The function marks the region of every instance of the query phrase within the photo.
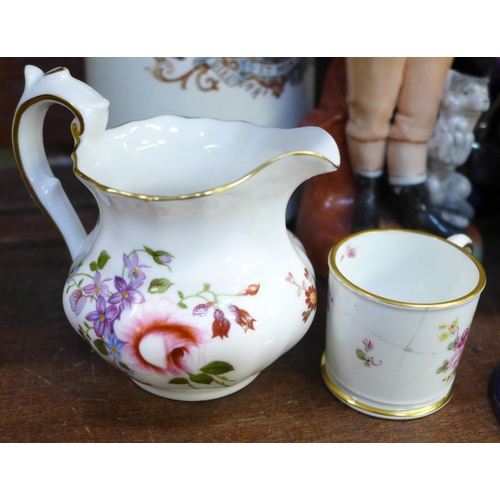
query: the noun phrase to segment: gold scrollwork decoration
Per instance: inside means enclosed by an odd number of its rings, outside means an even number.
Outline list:
[[[157,64],[153,72],[154,76],[163,82],[170,83],[181,82],[181,89],[186,89],[187,83],[191,76],[196,74],[196,84],[199,90],[206,92],[214,90],[218,90],[218,80],[212,77],[206,75],[210,68],[207,64],[202,64],[193,68],[185,73],[177,77],[170,77],[167,75],[172,75],[175,69],[172,61],[166,58],[156,58]]]
[[[218,85],[219,81],[212,77],[205,75],[210,70],[209,66],[203,65],[196,69],[200,70],[197,75],[196,80],[197,86],[200,90],[204,92],[208,92],[214,90],[218,90]],[[206,78],[203,82],[202,77],[206,76]]]

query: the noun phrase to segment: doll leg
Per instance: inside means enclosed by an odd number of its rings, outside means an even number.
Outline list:
[[[425,231],[446,237],[458,231],[439,217],[431,205],[426,184],[427,172],[427,146],[435,125],[439,111],[442,94],[448,72],[451,66],[453,58],[408,58],[404,72],[403,83],[397,105],[397,111],[389,137],[387,155],[388,175],[397,203],[397,212],[404,226]]]
[[[347,89],[347,102],[349,117],[346,128],[346,132],[350,163],[355,175],[357,190],[357,198],[352,227],[353,231],[375,228],[379,226],[379,202],[381,178],[385,161],[386,147],[390,126],[400,89],[405,65],[405,58],[346,58]]]
[[[443,91],[446,80],[453,58],[407,58],[400,95],[397,104],[397,112],[389,136],[387,155],[388,171],[391,183],[399,185],[412,184],[414,177],[416,181],[425,180],[427,171],[427,146],[432,134],[438,115]]]
[[[369,176],[373,176],[382,171],[384,165],[386,149],[386,143],[390,130],[390,124],[397,102],[402,82],[405,63],[405,58],[363,58],[346,58],[347,90],[347,103],[349,114],[346,131],[351,166],[356,173],[363,173]]]

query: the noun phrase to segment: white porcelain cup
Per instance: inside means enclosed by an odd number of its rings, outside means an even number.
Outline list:
[[[467,249],[473,245],[466,235],[455,235],[447,240],[421,232],[396,229],[383,229],[354,233],[340,242],[330,251],[326,347],[322,362],[322,375],[327,386],[342,402],[363,413],[377,417],[393,419],[411,419],[426,416],[442,408],[451,398],[456,371],[467,340],[480,295],[486,283],[486,276],[483,267]]]

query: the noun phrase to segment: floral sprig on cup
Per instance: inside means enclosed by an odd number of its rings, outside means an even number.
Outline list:
[[[351,247],[350,244],[348,244],[345,249],[344,253],[341,258],[340,261],[342,262],[345,257],[350,258],[354,258],[356,257],[357,249],[356,247]]]
[[[305,324],[312,313],[316,310],[317,306],[317,290],[315,286],[314,281],[308,269],[304,267],[304,279],[302,279],[302,284],[299,284],[295,279],[292,273],[289,272],[288,275],[285,279],[287,282],[297,287],[297,296],[300,297],[304,291],[305,297],[305,301],[307,308],[306,310],[302,312],[302,319]]]
[[[449,373],[442,379],[445,382],[449,381],[453,375],[455,373],[463,353],[466,341],[470,331],[470,326],[464,330],[462,334],[460,334],[459,322],[459,318],[457,318],[449,325],[443,324],[438,327],[441,332],[438,339],[442,342],[447,341],[450,337],[454,339],[448,344],[447,349],[448,350],[453,352],[451,358],[444,360],[443,364],[436,370],[437,374]]]
[[[363,349],[356,349],[356,354],[359,359],[363,361],[366,367],[376,366],[380,366],[382,363],[382,361],[375,362],[373,356],[369,356],[368,353],[374,348],[374,344],[368,339],[363,339],[362,344],[363,342]]]

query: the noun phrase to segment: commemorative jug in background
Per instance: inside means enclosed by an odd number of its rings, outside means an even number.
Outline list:
[[[298,185],[312,176],[334,171],[340,163],[337,145],[329,134],[316,126],[291,129],[266,128],[243,122],[163,116],[106,129],[109,102],[86,84],[73,78],[64,67],[45,74],[33,65],[25,69],[26,85],[13,123],[13,146],[20,171],[34,199],[59,230],[74,260],[63,290],[63,307],[71,325],[100,355],[149,392],[172,399],[194,401],[226,396],[246,386],[264,369],[303,338],[314,317],[317,300],[313,269],[300,243],[285,227],[285,212],[288,199]],[[50,169],[44,151],[42,131],[46,110],[54,103],[63,105],[76,116],[71,126],[76,145],[73,171],[94,195],[100,211],[99,222],[88,235],[61,186]]]

